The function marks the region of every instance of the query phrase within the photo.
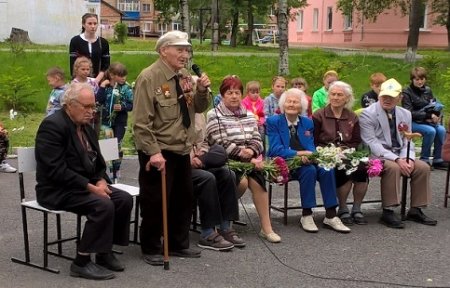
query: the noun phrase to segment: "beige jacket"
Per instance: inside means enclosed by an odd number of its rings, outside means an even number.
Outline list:
[[[178,102],[174,76],[177,74],[171,68],[160,59],[142,71],[136,80],[135,91],[133,106],[134,125],[133,126],[136,148],[149,156],[165,150],[184,155],[189,153],[195,140],[195,124],[194,126],[195,113],[202,113],[208,106],[208,92],[195,92],[193,100],[188,106],[191,122],[189,129],[185,128],[182,123],[182,116]],[[190,75],[185,68],[179,71],[185,76]]]

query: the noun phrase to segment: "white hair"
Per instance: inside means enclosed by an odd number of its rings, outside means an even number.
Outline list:
[[[279,102],[279,106],[281,113],[284,113],[284,105],[287,97],[289,96],[293,96],[297,98],[300,102],[301,106],[301,115],[306,115],[306,113],[308,106],[308,101],[306,97],[306,94],[301,90],[297,88],[291,88],[287,90],[280,96]]]
[[[81,91],[84,90],[88,90],[94,93],[94,91],[91,85],[87,83],[72,83],[65,92],[63,97],[61,101],[61,105],[66,107],[68,103],[74,100],[77,100]]]
[[[328,89],[328,94],[333,88],[337,87],[341,88],[344,92],[345,96],[349,97],[348,98],[348,100],[346,103],[344,107],[348,109],[348,110],[352,110],[354,104],[355,98],[354,100],[353,90],[351,86],[347,83],[342,81],[335,81],[331,83]],[[327,102],[329,103],[329,96]]]

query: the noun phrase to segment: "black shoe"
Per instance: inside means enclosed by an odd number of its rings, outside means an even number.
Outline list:
[[[118,271],[116,272],[124,271],[125,268],[115,256],[112,251],[109,253],[101,253],[96,254],[96,264],[97,264],[106,268],[112,271]]]
[[[402,222],[394,213],[394,211],[388,210],[383,210],[383,211],[382,215],[380,219],[380,223],[384,224],[388,227],[393,228],[400,229],[404,228],[404,224]]]
[[[143,260],[147,263],[153,266],[162,266],[164,260],[162,255],[160,254],[143,254]]]
[[[447,162],[440,162],[436,163],[433,163],[433,168],[443,170],[447,170],[449,165],[448,164]]]
[[[407,213],[406,220],[414,221],[422,224],[427,225],[433,226],[437,225],[437,220],[435,220],[425,215],[420,208],[414,208],[416,209],[412,209]]]
[[[90,261],[84,266],[79,266],[74,263],[71,264],[70,269],[70,276],[74,277],[78,277],[87,279],[96,280],[104,280],[111,279],[115,277],[115,274],[108,270]]]
[[[187,249],[174,250],[170,251],[169,249],[169,255],[171,256],[189,258],[200,258],[201,256],[201,252],[200,250],[196,250],[189,248]]]
[[[358,225],[367,225],[368,223],[364,216],[361,212],[353,212],[351,215],[353,219],[353,223],[354,223]]]

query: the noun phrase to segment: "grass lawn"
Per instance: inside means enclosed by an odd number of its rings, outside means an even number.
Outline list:
[[[67,46],[30,45],[23,48],[31,48],[37,51],[14,54],[10,52],[8,43],[0,43],[0,48],[9,48],[0,52],[0,80],[6,75],[10,75],[13,67],[22,67],[25,75],[30,77],[32,94],[27,97],[33,104],[33,112],[25,115],[18,109],[18,117],[10,121],[7,107],[0,102],[0,120],[10,132],[11,146],[34,146],[34,136],[38,126],[43,117],[50,90],[46,82],[45,75],[47,69],[53,66],[60,66],[68,73],[69,63],[68,59]],[[394,77],[401,83],[405,85],[409,83],[409,71],[412,66],[399,59],[390,59],[377,56],[356,55],[348,56],[339,56],[333,53],[317,49],[298,49],[290,48],[289,60],[290,72],[289,79],[300,76],[305,77],[309,84],[309,94],[321,87],[321,75],[329,68],[338,67],[341,79],[352,85],[356,101],[355,109],[359,107],[360,96],[369,89],[368,77],[375,72],[382,72],[388,77]],[[271,91],[271,78],[277,74],[278,68],[278,49],[269,47],[239,47],[235,49],[228,46],[220,46],[218,53],[195,53],[201,51],[206,52],[210,51],[210,43],[201,44],[194,42],[194,61],[209,75],[212,81],[211,89],[217,93],[221,80],[225,75],[232,74],[238,75],[245,82],[252,80],[260,80],[262,87],[262,97],[267,96]],[[123,53],[119,51],[153,51],[155,39],[145,40],[130,39],[125,45],[111,44],[112,62],[119,61],[126,65],[129,71],[128,82],[134,81],[141,70],[153,62],[157,57],[156,53],[133,54]],[[442,51],[424,51],[437,62],[435,70],[438,76],[444,73],[450,65],[450,53]],[[431,83],[434,94],[448,107],[450,107],[450,94],[437,79],[435,84]],[[127,133],[125,141],[125,147],[132,147],[131,133]],[[62,52],[41,52],[45,50],[59,50]],[[5,90],[4,85],[0,84],[0,94]],[[12,130],[23,126],[24,130],[16,131]],[[427,64],[426,60],[415,65]],[[241,53],[236,55],[221,52]],[[263,56],[256,55],[263,52]]]

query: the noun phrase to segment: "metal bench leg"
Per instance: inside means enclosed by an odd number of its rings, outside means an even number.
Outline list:
[[[446,207],[447,209],[448,204],[449,192],[449,188],[450,172],[450,166],[448,169],[447,167],[446,181],[445,192],[444,207]]]
[[[287,225],[287,221],[288,203],[288,183],[285,183],[284,186],[284,208],[283,213],[284,217],[283,221],[284,225]]]
[[[402,221],[404,221],[406,217],[406,205],[407,193],[408,177],[402,176],[403,180],[402,185],[401,205],[401,217]]]
[[[58,241],[62,239],[61,224],[61,217],[58,213],[58,215],[56,215],[57,235],[57,239]],[[58,242],[57,247],[58,245],[58,254],[61,255],[62,255],[62,242]]]

